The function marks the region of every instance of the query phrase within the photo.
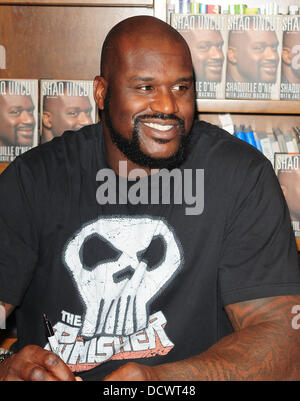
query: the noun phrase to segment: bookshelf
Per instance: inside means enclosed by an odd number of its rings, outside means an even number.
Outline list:
[[[258,114],[283,114],[292,115],[299,114],[300,101],[291,101],[271,100],[267,101],[259,100],[255,101],[251,100],[242,100],[220,99],[197,99],[197,109],[199,113],[240,113],[247,114],[251,113]]]
[[[99,53],[106,34],[111,27],[121,20],[134,15],[152,15],[167,21],[168,17],[167,9],[169,0],[8,0],[0,0],[0,48],[5,52],[0,54],[0,78],[42,79],[78,79],[85,80],[92,79],[99,73]],[[230,113],[232,120],[238,124],[247,121],[254,127],[261,128],[266,127],[269,131],[275,122],[282,128],[291,127],[294,123],[300,126],[299,101],[259,100],[197,99],[197,105],[198,117],[219,125],[219,115]],[[283,9],[290,5],[300,5],[300,0],[277,0],[279,9]],[[268,0],[248,0],[244,2],[251,7],[267,4]],[[229,0],[208,0],[206,4],[228,4]],[[0,174],[8,166],[4,163],[0,164]],[[233,0],[229,3],[240,3],[236,0]]]

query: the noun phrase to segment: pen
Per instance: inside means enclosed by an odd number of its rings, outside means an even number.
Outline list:
[[[62,358],[62,356],[59,350],[59,344],[53,330],[53,328],[46,314],[44,312],[43,316],[46,329],[47,333],[47,337],[52,351],[53,352],[61,358]]]

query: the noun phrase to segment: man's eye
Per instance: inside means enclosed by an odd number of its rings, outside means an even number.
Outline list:
[[[175,91],[182,92],[187,90],[188,88],[188,86],[186,85],[180,84],[176,84],[178,85],[175,85],[171,88]]]
[[[21,114],[21,111],[19,110],[10,110],[9,113],[10,115],[17,116]]]
[[[200,45],[199,44],[198,49],[200,52],[205,52],[209,50],[210,46],[208,45]]]
[[[150,85],[144,85],[137,88],[140,90],[143,91],[147,92],[145,91],[150,91],[154,88]]]
[[[73,117],[75,117],[79,114],[76,112],[68,112],[67,115]]]
[[[255,51],[260,52],[264,51],[265,47],[261,46],[256,46],[252,49]]]

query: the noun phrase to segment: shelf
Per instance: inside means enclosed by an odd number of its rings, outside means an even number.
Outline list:
[[[9,163],[0,163],[0,174],[8,167]]]
[[[39,5],[46,6],[53,5],[72,6],[76,5],[77,6],[117,6],[138,7],[149,7],[153,8],[153,0],[93,0],[44,0],[46,1],[40,0],[8,0],[6,1],[0,0],[0,5],[34,5],[41,6]]]
[[[268,101],[260,100],[242,100],[220,99],[197,99],[197,108],[199,113],[234,113],[247,114],[251,113],[256,114],[300,114],[300,101],[280,101],[272,100]]]

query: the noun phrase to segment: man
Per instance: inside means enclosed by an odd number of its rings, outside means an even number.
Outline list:
[[[292,32],[284,31],[283,35],[282,58],[282,76],[281,81],[285,83],[291,83],[300,84],[300,63],[299,59],[300,41],[300,32],[296,31]]]
[[[85,380],[206,380],[299,379],[300,365],[299,335],[291,326],[291,308],[300,302],[300,277],[295,244],[283,196],[271,165],[260,153],[223,131],[204,122],[194,123],[194,92],[192,62],[188,47],[182,37],[168,25],[153,17],[141,16],[127,19],[115,26],[104,41],[101,59],[101,76],[95,78],[95,97],[103,123],[83,128],[75,135],[68,133],[21,157],[0,176],[0,185],[13,194],[1,199],[0,255],[6,255],[0,270],[0,299],[8,312],[17,304],[18,336],[17,352],[0,365],[0,377],[4,380],[75,380],[71,370]],[[133,189],[132,174],[137,173],[145,179],[155,175],[162,166],[169,172],[205,171],[205,206],[202,214],[186,216],[184,204],[156,202],[147,205],[123,202],[124,184]],[[95,177],[112,170],[117,174],[119,202],[104,204],[95,201],[96,186]],[[54,325],[63,360],[49,351],[42,322],[42,313],[47,314]],[[22,221],[13,212],[20,209],[23,217]],[[199,180],[184,181],[184,188]]]
[[[34,111],[34,107],[31,96],[25,95],[11,95],[8,94],[4,95],[0,95],[0,146],[32,146],[35,124]]]
[[[233,30],[229,32],[227,59],[227,82],[259,82],[274,83],[276,82],[278,63],[279,63],[278,46],[279,42],[275,31],[267,30],[253,29],[253,22],[250,22],[249,29],[241,30]]]
[[[64,96],[59,95],[57,96],[49,96],[47,95],[43,97],[43,106],[42,123],[41,142],[43,143],[52,140],[54,137],[62,135],[63,131],[71,130],[76,131],[85,126],[93,123],[91,115],[92,111],[92,107],[88,96],[70,96],[66,94],[66,88],[64,88]]]
[[[224,62],[224,55],[222,50],[224,43],[223,39],[219,30],[205,30],[193,29],[195,30],[183,31],[182,34],[187,41],[191,50],[191,53],[194,67],[195,75],[197,81],[204,81],[221,82],[222,76],[222,70]]]

